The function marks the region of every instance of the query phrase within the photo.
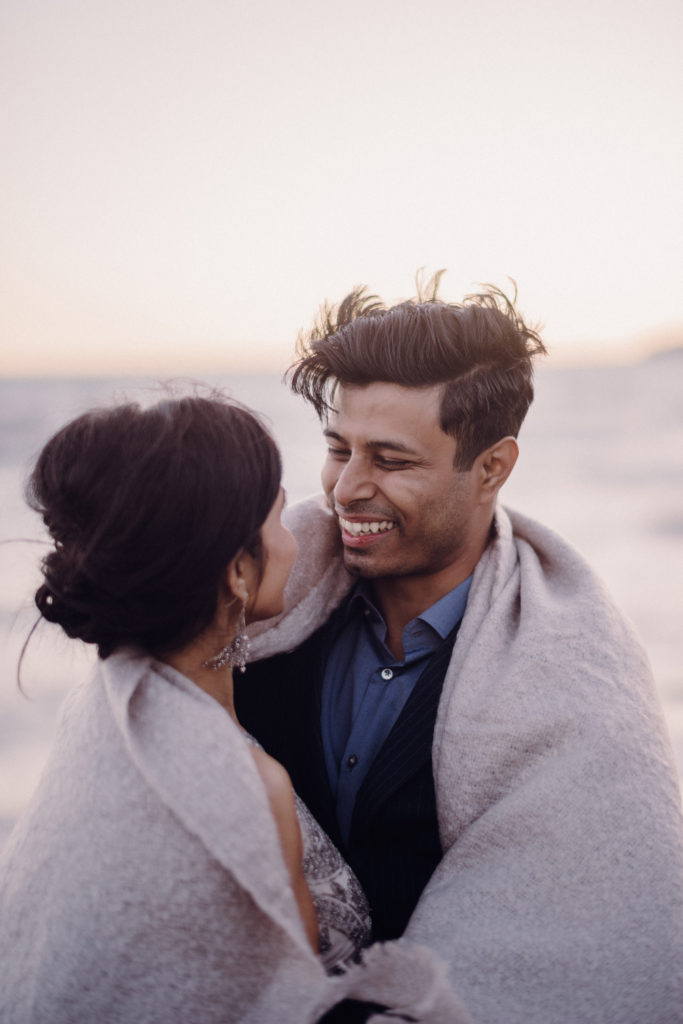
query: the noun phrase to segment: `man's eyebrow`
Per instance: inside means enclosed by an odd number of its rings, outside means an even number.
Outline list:
[[[408,445],[396,439],[379,439],[366,442],[365,447],[371,450],[390,450],[418,457],[421,453]],[[334,430],[328,428],[323,431],[325,437],[336,441],[342,444],[347,444],[346,440]]]

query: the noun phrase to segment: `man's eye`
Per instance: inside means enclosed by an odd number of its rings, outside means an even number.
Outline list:
[[[330,457],[337,459],[347,459],[350,455],[349,451],[344,449],[331,447],[328,446],[328,453]]]
[[[410,466],[412,464],[407,460],[401,460],[386,458],[381,456],[377,456],[376,461],[380,467],[389,470],[395,470],[404,469]]]

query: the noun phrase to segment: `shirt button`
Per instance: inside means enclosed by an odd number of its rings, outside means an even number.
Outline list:
[[[351,769],[355,767],[358,762],[358,758],[356,754],[351,754],[347,759],[346,763],[348,768]]]
[[[392,679],[395,673],[389,668],[385,668],[381,670],[380,676],[383,680],[388,681]]]

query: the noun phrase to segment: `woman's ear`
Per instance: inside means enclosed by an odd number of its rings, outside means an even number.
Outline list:
[[[225,581],[228,589],[240,603],[244,604],[248,600],[250,587],[248,578],[251,568],[250,559],[248,555],[242,550],[235,556],[229,564],[226,571]]]

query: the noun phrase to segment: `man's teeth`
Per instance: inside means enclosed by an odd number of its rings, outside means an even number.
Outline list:
[[[385,532],[395,527],[395,522],[389,520],[364,522],[352,521],[339,517],[339,522],[345,531],[355,536],[365,534]]]

